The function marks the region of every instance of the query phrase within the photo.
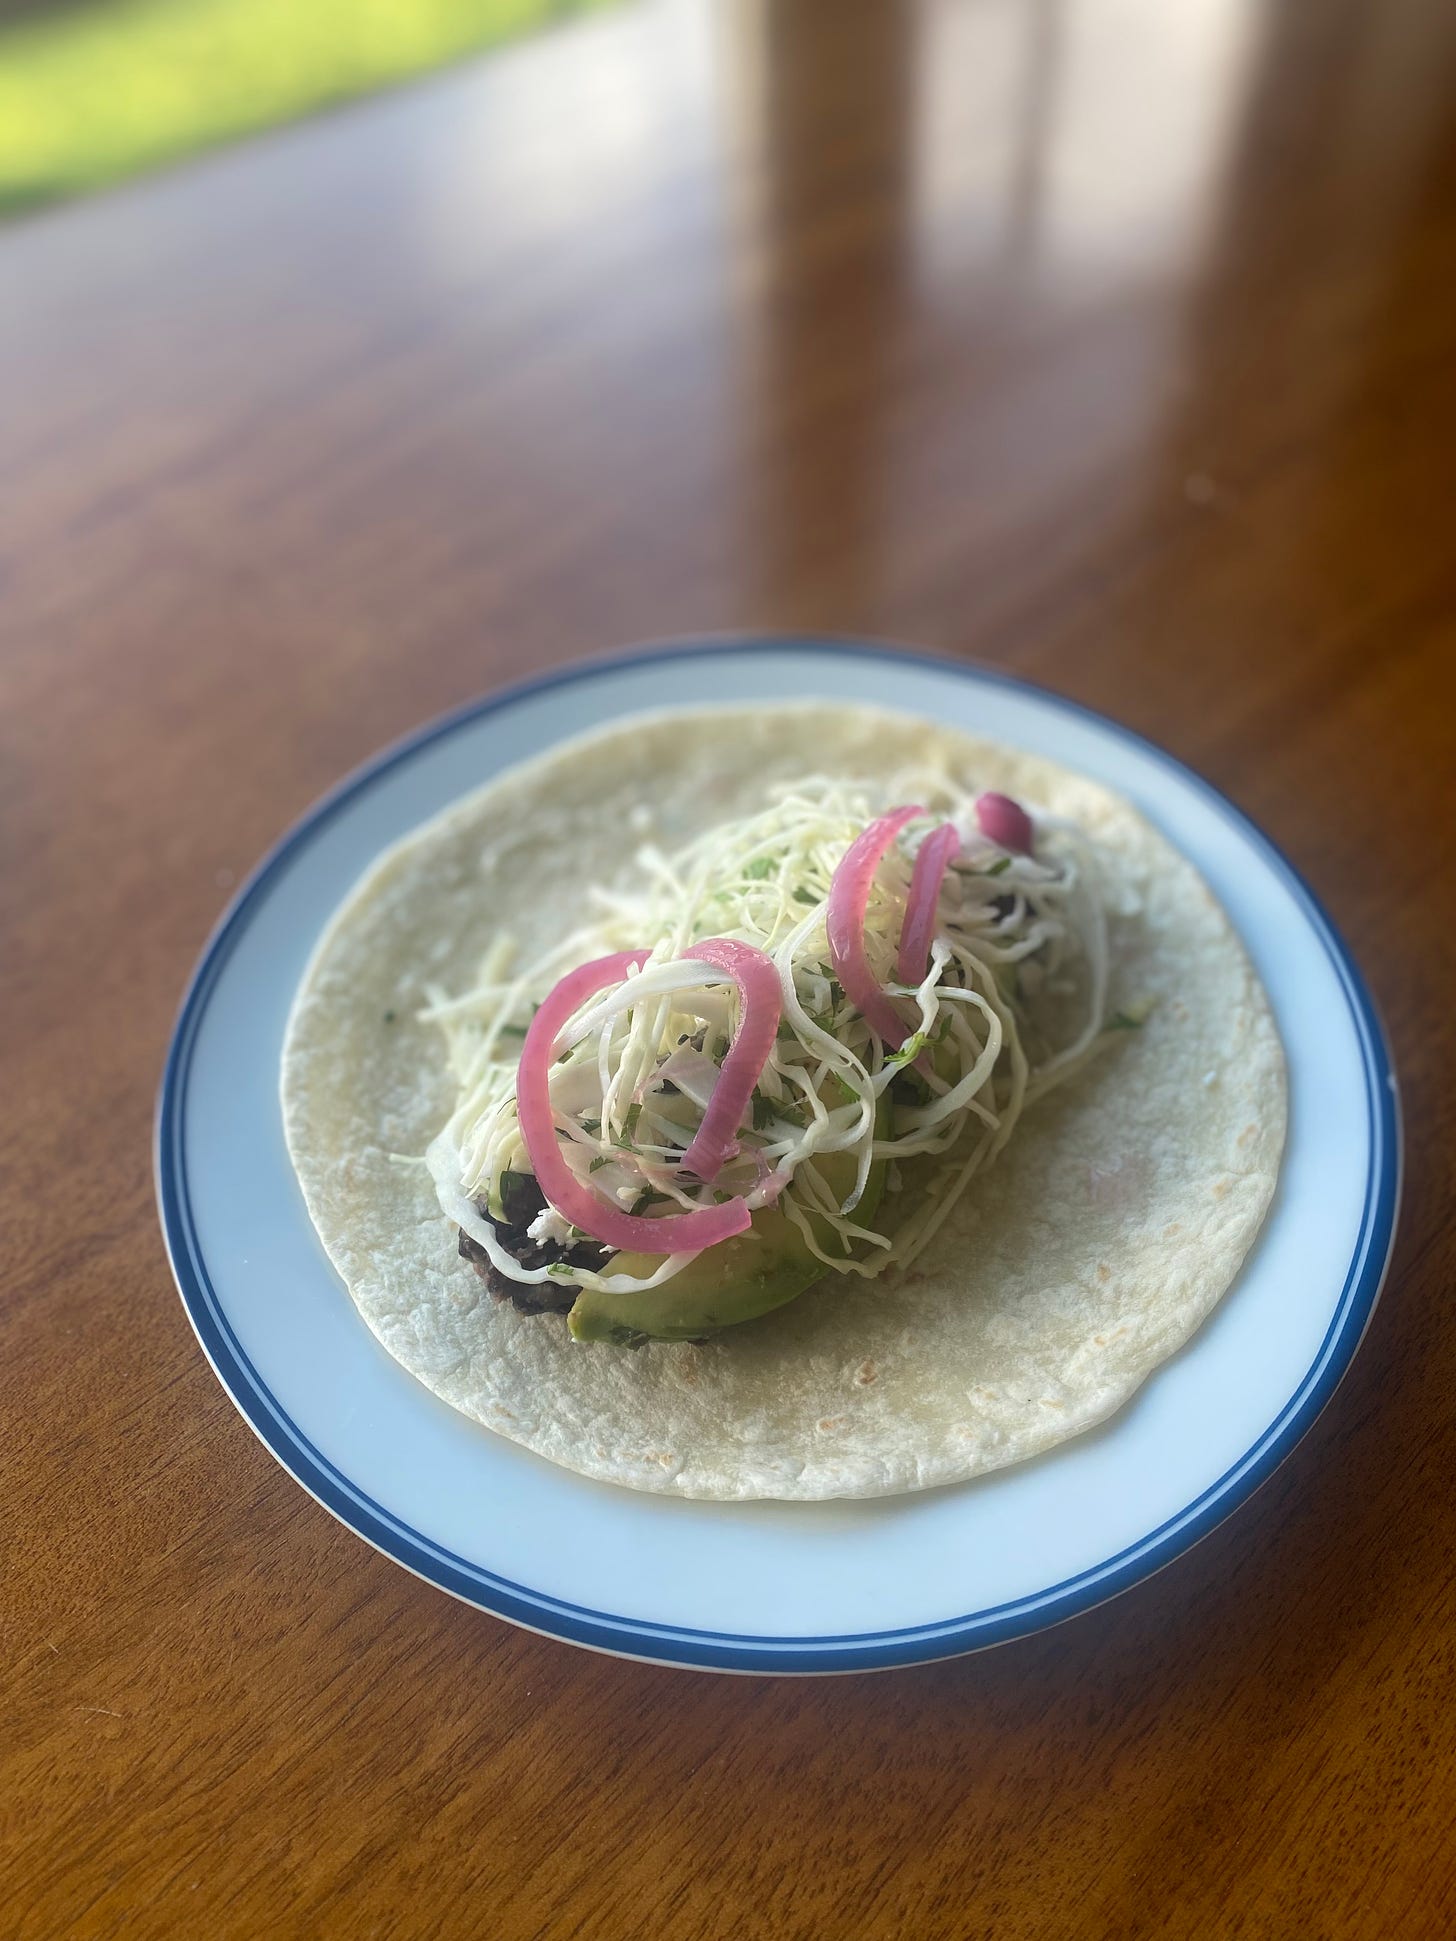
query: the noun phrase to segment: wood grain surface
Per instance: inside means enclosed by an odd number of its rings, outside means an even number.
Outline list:
[[[3,1706],[0,1721],[0,1928],[18,1936],[727,1937],[1446,1936],[1456,1923],[1456,1518],[1452,789],[1456,739],[1456,13],[1426,0],[926,0],[921,4],[630,4],[448,76],[0,234],[0,949],[4,949]],[[776,1683],[637,1668],[517,1632],[420,1584],[334,1523],[264,1453],[207,1369],[169,1279],[154,1214],[148,1145],[155,1088],[181,986],[232,885],[312,798],[388,738],[495,683],[648,637],[748,627],[884,634],[1024,671],[1153,735],[1228,791],[1292,854],[1351,941],[1386,1012],[1404,1084],[1410,1155],[1401,1241],[1386,1294],[1352,1374],[1310,1437],[1247,1509],[1157,1579],[1040,1639],[904,1674]]]

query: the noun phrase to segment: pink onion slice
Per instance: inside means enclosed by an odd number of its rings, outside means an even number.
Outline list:
[[[741,993],[739,1022],[702,1121],[682,1160],[683,1169],[710,1184],[722,1169],[776,1036],[783,1008],[779,972],[764,951],[740,942],[719,938],[692,945],[687,954],[688,960],[703,962],[729,974]]]
[[[837,976],[846,993],[891,1051],[900,1048],[908,1033],[869,966],[864,943],[864,921],[870,890],[881,858],[902,829],[925,810],[917,806],[903,806],[873,821],[852,843],[835,871],[828,900],[827,929],[831,956]]]
[[[978,823],[983,834],[991,841],[1005,850],[1031,854],[1034,843],[1033,826],[1027,812],[1013,799],[997,792],[986,792],[977,797],[974,806]]]
[[[517,1108],[522,1136],[541,1191],[559,1214],[598,1241],[615,1248],[655,1255],[700,1251],[749,1228],[752,1215],[742,1199],[660,1218],[631,1215],[601,1199],[567,1164],[558,1142],[548,1080],[561,1032],[581,1005],[604,987],[624,980],[629,969],[643,964],[650,951],[620,952],[584,964],[563,977],[540,1006],[527,1032],[518,1067]]]
[[[959,832],[952,823],[942,824],[923,841],[916,857],[898,952],[897,973],[902,984],[919,985],[927,971],[930,946],[941,887],[950,862],[960,846]]]

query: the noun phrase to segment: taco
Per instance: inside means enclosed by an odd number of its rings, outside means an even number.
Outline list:
[[[387,852],[334,918],[306,975],[289,1024],[282,1077],[287,1137],[311,1215],[359,1310],[391,1354],[444,1400],[539,1454],[600,1479],[701,1498],[864,1496],[959,1480],[1037,1452],[1108,1416],[1192,1332],[1238,1272],[1273,1192],[1285,1128],[1284,1062],[1265,997],[1227,921],[1193,868],[1121,798],[1050,763],[898,714],[818,704],[684,712],[631,719],[508,773]]]

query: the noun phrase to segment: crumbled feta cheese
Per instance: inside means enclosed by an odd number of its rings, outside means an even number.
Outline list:
[[[551,1244],[568,1245],[575,1229],[552,1207],[548,1205],[534,1217],[527,1230],[528,1237],[540,1244]]]

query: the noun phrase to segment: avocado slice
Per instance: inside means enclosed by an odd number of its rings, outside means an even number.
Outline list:
[[[798,1228],[774,1206],[756,1211],[749,1230],[701,1254],[661,1288],[617,1294],[584,1288],[569,1312],[569,1332],[577,1341],[630,1345],[646,1338],[668,1341],[690,1340],[755,1318],[796,1298],[825,1274],[826,1265],[811,1252]],[[817,1161],[829,1189],[840,1199],[852,1189],[855,1169],[851,1154],[834,1152]],[[878,1160],[871,1166],[856,1216],[863,1222],[873,1218],[883,1193],[886,1164]],[[655,1256],[624,1253],[613,1259],[612,1270],[647,1277],[658,1263]],[[834,1232],[825,1222],[816,1237],[827,1248]]]

